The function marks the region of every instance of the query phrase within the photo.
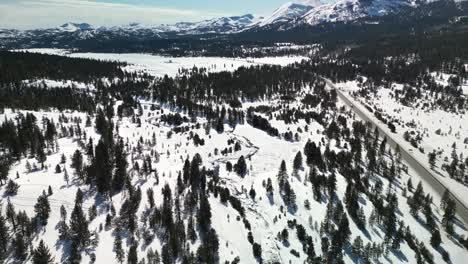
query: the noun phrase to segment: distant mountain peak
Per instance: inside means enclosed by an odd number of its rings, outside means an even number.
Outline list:
[[[65,31],[73,32],[79,30],[89,30],[94,28],[89,24],[87,23],[78,23],[68,22],[58,27],[61,29]]]
[[[316,7],[307,12],[303,17],[303,20],[307,23],[313,25],[325,22],[351,21],[359,18],[371,16],[380,16],[396,12],[398,12],[401,8],[409,6],[416,6],[418,2],[424,2],[424,0],[420,1],[416,0],[340,0],[333,3],[324,4]]]
[[[292,21],[301,17],[309,11],[314,8],[323,4],[322,0],[304,0],[306,1],[292,2],[288,2],[284,4],[275,10],[272,15],[263,19],[258,25],[262,27],[276,24],[281,23]]]

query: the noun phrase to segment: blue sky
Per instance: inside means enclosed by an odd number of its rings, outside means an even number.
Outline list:
[[[241,15],[249,13],[259,16],[266,16],[270,14],[278,7],[289,1],[285,0],[139,0],[20,0],[0,0],[0,28],[11,28],[24,29],[56,27],[66,22],[86,22],[96,26],[106,26],[123,25],[133,22],[137,22],[149,25],[154,25],[172,23],[183,21],[198,21],[211,18],[224,16]],[[328,2],[337,0],[324,0]]]

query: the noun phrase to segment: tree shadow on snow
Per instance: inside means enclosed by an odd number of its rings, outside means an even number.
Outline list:
[[[408,259],[404,253],[400,250],[394,250],[392,249],[391,251],[395,257],[397,257],[399,261],[399,263],[406,262],[408,262]],[[384,257],[390,262],[392,261],[387,258],[389,257]]]

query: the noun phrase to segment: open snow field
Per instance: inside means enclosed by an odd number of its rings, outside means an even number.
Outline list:
[[[29,49],[22,51],[59,55],[63,55],[73,57],[127,62],[129,65],[123,69],[132,72],[145,72],[151,75],[160,77],[165,75],[174,76],[179,72],[179,69],[190,69],[195,66],[199,68],[205,68],[210,72],[233,71],[243,66],[246,67],[264,64],[273,64],[285,66],[292,63],[307,59],[309,58],[300,56],[282,57],[246,58],[203,57],[168,57],[148,54],[124,53],[120,54],[106,53],[71,53],[64,50],[54,49]]]

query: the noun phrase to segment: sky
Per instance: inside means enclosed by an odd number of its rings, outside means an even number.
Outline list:
[[[258,16],[266,16],[270,14],[277,8],[289,0],[138,0],[22,0],[0,0],[0,28],[28,29],[56,27],[67,22],[88,23],[94,26],[107,26],[124,25],[135,22],[149,25],[168,24],[183,21],[193,22],[217,17],[250,14]]]

